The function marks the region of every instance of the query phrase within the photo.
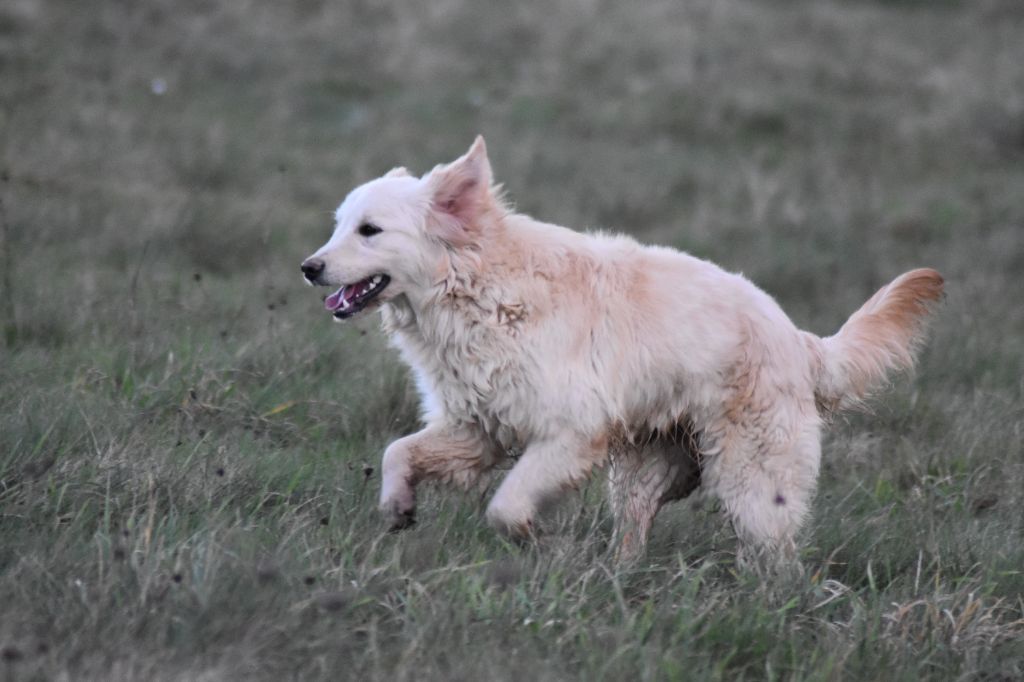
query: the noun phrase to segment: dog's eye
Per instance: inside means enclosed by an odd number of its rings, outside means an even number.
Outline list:
[[[367,223],[358,226],[357,232],[364,237],[370,237],[377,234],[382,232],[382,229],[374,225]]]

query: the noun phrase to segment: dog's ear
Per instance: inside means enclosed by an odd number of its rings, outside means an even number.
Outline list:
[[[483,136],[478,136],[467,153],[448,165],[435,168],[426,179],[430,195],[432,213],[435,218],[432,222],[440,237],[455,245],[463,245],[472,241],[474,231],[480,228],[478,219],[491,200],[491,169]]]
[[[388,178],[404,177],[408,177],[411,175],[408,170],[404,167],[396,167],[386,173],[383,177]]]

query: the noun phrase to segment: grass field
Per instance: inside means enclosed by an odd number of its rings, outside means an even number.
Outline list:
[[[939,679],[1024,679],[1024,7],[1018,0],[709,0],[632,3],[573,0],[490,5],[460,0],[272,3],[183,0],[59,2],[8,0],[0,8],[0,314],[6,346],[0,346],[0,679],[136,680],[327,679],[450,680]],[[688,500],[662,513],[646,560],[626,571],[608,561],[610,520],[600,479],[556,512],[536,546],[511,546],[485,527],[479,498],[427,492],[414,530],[389,536],[375,511],[380,453],[389,440],[417,428],[417,404],[409,380],[371,318],[339,327],[322,312],[319,293],[302,286],[297,265],[329,236],[332,211],[350,187],[400,164],[420,173],[463,152],[478,131],[486,135],[495,173],[523,212],[579,228],[613,228],[712,259],[764,286],[804,329],[829,334],[879,286],[906,269],[927,264],[944,272],[949,290],[916,376],[901,379],[868,413],[841,418],[828,436],[815,516],[804,536],[805,579],[775,595],[733,568],[735,540],[712,500]]]

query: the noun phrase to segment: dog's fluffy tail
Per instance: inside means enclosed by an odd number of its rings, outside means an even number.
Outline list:
[[[936,270],[922,268],[905,273],[875,293],[859,310],[855,312],[835,335],[825,338],[812,337],[809,344],[816,361],[817,377],[816,398],[822,410],[833,411],[859,404],[876,388],[883,383],[890,372],[909,369],[913,366],[916,352],[923,341],[929,311],[943,296],[943,278]]]

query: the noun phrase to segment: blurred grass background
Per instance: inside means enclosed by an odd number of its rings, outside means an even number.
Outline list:
[[[1024,678],[1024,301],[1024,5],[1016,0],[712,0],[615,3],[587,0],[498,4],[443,0],[412,5],[386,0],[333,3],[7,0],[0,8],[0,306],[6,345],[0,352],[0,670],[5,679],[978,679]],[[374,513],[379,455],[389,439],[416,428],[416,403],[404,371],[371,320],[334,326],[298,276],[298,263],[330,235],[332,211],[351,187],[400,164],[419,174],[462,153],[478,131],[486,135],[495,172],[521,211],[578,228],[610,228],[686,250],[746,274],[777,298],[801,327],[829,334],[879,286],[910,267],[935,266],[947,277],[949,295],[915,378],[901,380],[872,413],[836,423],[828,442],[814,522],[805,535],[808,577],[782,602],[732,570],[733,538],[710,502],[677,504],[659,519],[649,558],[636,571],[615,571],[605,552],[609,521],[599,480],[549,521],[549,538],[536,547],[510,547],[484,527],[477,499],[427,493],[416,530],[388,537]]]

